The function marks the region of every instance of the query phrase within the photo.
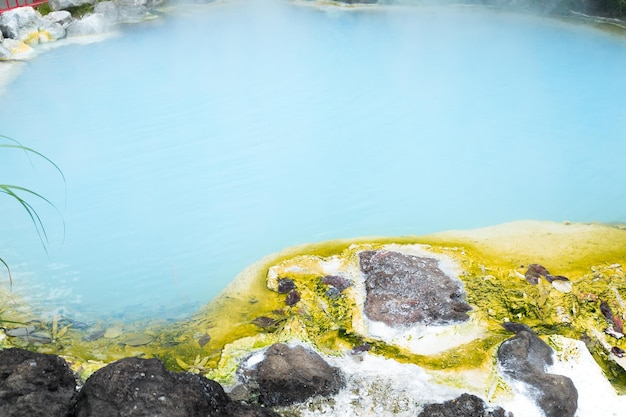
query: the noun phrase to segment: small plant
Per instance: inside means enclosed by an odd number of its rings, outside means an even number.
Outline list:
[[[56,314],[53,318],[52,325],[51,338],[52,342],[56,343],[60,341],[66,334],[68,330],[72,325],[73,324],[69,324],[59,328],[59,318]]]
[[[44,16],[52,12],[53,11],[51,7],[48,3],[44,3],[34,8],[43,16]]]
[[[32,222],[45,252],[47,253],[48,237],[42,221],[38,213],[27,199],[27,197],[33,197],[42,201],[48,204],[56,210],[56,206],[46,198],[40,194],[27,188],[18,185],[6,184],[0,183],[0,193],[7,195],[24,208]],[[23,145],[17,141],[0,134],[0,147],[5,149],[23,151],[30,160],[30,155],[34,155],[43,159],[53,166],[55,170],[59,173],[65,185],[66,183],[65,176],[59,167],[51,160],[39,152]],[[0,265],[5,268],[8,274],[11,292],[13,287],[13,280],[8,263],[0,257]]]
[[[201,357],[197,355],[193,363],[194,364],[188,364],[179,358],[175,358],[176,362],[181,368],[187,372],[195,374],[204,374],[208,372],[207,364],[210,358],[208,357]]]

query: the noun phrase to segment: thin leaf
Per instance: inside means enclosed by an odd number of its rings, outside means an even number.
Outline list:
[[[0,144],[0,147],[9,148],[19,149],[25,151],[26,153],[30,152],[42,158],[52,165],[58,172],[66,185],[66,179],[62,171],[57,164],[47,157],[41,153],[31,148],[22,145],[17,141],[4,135],[0,135],[0,137],[11,141],[16,144]]]
[[[40,157],[52,165],[62,178],[64,185],[64,207],[67,203],[67,182],[65,177],[62,171],[59,166],[50,159],[41,153],[29,147],[24,146],[18,141],[4,135],[0,135],[0,138],[13,142],[13,144],[0,144],[0,148],[9,148],[18,149],[24,151],[31,164],[34,168],[32,161],[30,160],[29,153],[31,153]],[[65,228],[65,221],[61,215],[63,227],[63,240],[64,242],[66,229]],[[37,196],[44,199],[47,202],[59,212],[55,205],[46,199],[39,195]],[[23,190],[31,193],[36,194],[30,190]]]
[[[0,192],[4,192],[17,200],[27,212],[34,226],[39,237],[45,252],[48,253],[47,248],[48,240],[46,232],[40,217],[36,211],[32,206],[13,191],[13,189],[21,190],[37,196],[50,204],[54,207],[46,198],[32,191],[22,187],[0,184]]]
[[[73,324],[69,324],[65,326],[59,331],[58,332],[55,338],[57,340],[61,338],[66,334],[68,330],[72,325]]]
[[[56,337],[58,329],[58,316],[55,315],[53,319],[52,328],[52,335],[56,340]]]
[[[179,366],[182,369],[186,371],[189,369],[190,365],[189,365],[180,359],[179,358],[175,358],[176,361]]]
[[[11,293],[13,289],[13,282],[11,272],[9,267],[7,263],[1,258],[0,259],[0,263],[3,264],[7,271],[9,278],[10,288]]]

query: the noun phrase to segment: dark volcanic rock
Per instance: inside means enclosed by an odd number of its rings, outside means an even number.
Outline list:
[[[283,278],[278,281],[278,286],[277,291],[282,294],[286,294],[295,289],[295,284],[292,279],[287,278]]]
[[[322,277],[321,282],[334,288],[340,292],[344,291],[346,289],[352,285],[350,281],[345,278],[340,276],[329,275]]]
[[[288,405],[304,401],[311,397],[318,395],[325,396],[334,395],[345,386],[345,381],[339,370],[330,366],[316,353],[299,346],[291,348],[284,344],[274,344],[267,350],[264,360],[258,364],[256,379],[260,393],[259,399],[262,404],[269,406]]]
[[[492,410],[488,410],[483,400],[471,394],[462,394],[461,396],[452,400],[436,404],[429,404],[424,407],[423,411],[417,417],[507,417],[512,415],[499,407]]]
[[[545,372],[546,367],[552,364],[552,349],[526,326],[512,323],[507,323],[504,328],[517,334],[500,345],[497,355],[499,364],[503,373],[514,379],[529,385],[536,394],[535,400],[547,417],[574,417],[577,407],[578,393],[571,379],[561,375],[550,374]]]
[[[226,405],[226,408],[224,417],[279,417],[281,416],[269,409],[257,406],[253,406],[233,401]]]
[[[57,356],[31,352],[21,349],[13,348],[0,351],[0,417],[21,417],[25,416],[34,417],[40,416],[45,417],[65,417],[71,409],[76,391],[76,381],[74,375],[63,358]]]
[[[292,306],[298,303],[301,299],[301,297],[297,290],[293,290],[288,293],[288,294],[285,300],[285,304],[289,306]]]
[[[88,379],[80,393],[73,417],[100,417],[104,416],[119,417],[205,417],[247,416],[277,416],[273,412],[259,408],[255,408],[232,402],[218,383],[201,376],[188,373],[176,373],[168,371],[158,359],[126,358],[113,363],[97,371]]]
[[[531,380],[536,375],[544,373],[547,366],[553,364],[552,353],[552,349],[529,328],[527,326],[516,323],[505,323],[504,327],[509,331],[516,333],[516,336],[502,343],[498,351],[498,358],[500,365],[507,375],[515,379],[524,381]]]
[[[466,314],[471,308],[465,301],[465,294],[460,281],[447,275],[439,268],[438,259],[414,256],[388,251],[364,251],[359,253],[361,271],[365,274],[367,295],[365,302],[365,313],[372,320],[381,321],[390,326],[403,326],[417,323],[435,325],[443,325],[465,321],[470,317]]]

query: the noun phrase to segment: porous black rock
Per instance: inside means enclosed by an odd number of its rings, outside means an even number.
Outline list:
[[[66,417],[72,407],[77,387],[75,376],[64,359],[58,356],[32,352],[16,348],[0,350],[0,417],[21,417],[25,416],[34,417]]]
[[[439,268],[439,261],[434,258],[407,255],[391,251],[364,251],[359,253],[360,268],[365,277],[366,295],[364,310],[368,318],[396,327],[416,324],[437,325],[444,325],[462,322],[469,319],[467,312],[472,309],[465,301],[465,294],[461,281],[448,275]]]
[[[418,417],[509,417],[513,416],[500,407],[497,407],[492,410],[488,409],[484,401],[478,397],[470,394],[465,393],[454,399],[441,403],[427,404],[424,408],[418,415]]]
[[[231,417],[237,416],[272,417],[277,416],[272,411],[257,407],[232,402],[219,383],[191,373],[176,373],[167,370],[159,359],[126,358],[112,363],[97,371],[87,380],[79,395],[72,417],[100,417],[104,416],[119,417]]]
[[[514,337],[503,342],[498,349],[497,357],[500,368],[504,374],[529,386],[535,394],[535,400],[537,404],[543,411],[547,417],[573,417],[577,411],[578,392],[571,379],[565,376],[547,373],[546,368],[553,363],[552,357],[553,349],[537,336],[531,329],[524,325],[515,323],[508,323],[503,326],[508,330],[517,333]]]
[[[335,395],[339,390],[345,386],[345,380],[339,369],[332,367],[327,363],[315,352],[300,346],[290,347],[284,344],[279,343],[273,345],[266,351],[264,359],[258,364],[255,378],[259,391],[259,401],[266,406],[283,406],[303,402],[310,398],[318,395],[323,396]]]
[[[295,289],[295,285],[294,281],[288,278],[283,278],[278,281],[278,285],[277,289],[278,293],[283,294],[289,293],[291,291]]]

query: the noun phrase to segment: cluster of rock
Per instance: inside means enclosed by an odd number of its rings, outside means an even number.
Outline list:
[[[53,11],[44,16],[32,7],[22,7],[4,12],[0,16],[0,60],[20,60],[32,58],[35,53],[32,46],[70,37],[102,34],[111,31],[116,24],[128,22],[145,20],[151,16],[151,11],[158,5],[160,0],[119,0],[96,2],[96,0],[51,0],[48,4]],[[80,18],[73,17],[69,10],[85,5],[93,7],[93,13],[86,14]]]
[[[439,261],[434,258],[417,256],[384,250],[380,251],[363,251],[359,253],[360,267],[365,279],[367,293],[363,312],[371,319],[381,321],[392,326],[403,326],[417,323],[441,325],[459,323],[469,319],[467,312],[472,309],[465,301],[466,296],[462,284],[444,272],[439,266]],[[553,350],[525,325],[514,323],[504,323],[505,329],[517,334],[500,345],[497,357],[500,368],[505,376],[527,385],[534,394],[537,405],[547,417],[572,417],[576,414],[578,394],[573,382],[568,377],[546,373],[545,369],[552,364]],[[419,416],[506,416],[505,411],[500,408],[488,413],[475,412],[484,406],[481,400],[475,401],[470,395],[449,402],[426,407]],[[458,408],[453,414],[441,410]]]
[[[168,371],[158,359],[127,358],[112,363],[96,372],[81,387],[65,360],[58,356],[32,352],[15,348],[0,351],[0,415],[4,417],[38,416],[55,417],[145,416],[190,417],[274,417],[281,416],[269,407],[279,407],[305,401],[314,396],[332,396],[346,385],[340,370],[330,366],[316,353],[301,346],[291,347],[278,343],[268,349],[263,360],[249,372],[245,389],[247,399],[252,392],[258,395],[258,404],[248,404],[236,399],[237,392],[229,396],[219,383],[192,373],[177,373]],[[446,402],[426,405],[417,417],[474,417],[506,417],[510,415],[500,408],[490,410],[482,399],[470,394],[464,394],[457,398]],[[565,416],[565,414],[546,414],[550,417]]]
[[[331,397],[346,387],[345,378],[341,370],[331,366],[316,352],[299,345],[291,347],[281,343],[270,346],[265,352],[262,360],[250,367],[242,366],[240,370],[242,385],[237,386],[229,396],[219,383],[192,373],[169,372],[158,359],[126,358],[112,363],[97,371],[82,385],[62,357],[32,352],[16,348],[0,351],[0,415],[4,417],[32,416],[61,417],[132,416],[205,417],[277,417],[281,415],[272,409],[303,402],[317,396]],[[537,393],[538,404],[547,417],[574,417],[576,410],[577,391],[568,378],[544,373],[544,366],[551,362],[552,349],[523,325],[512,328],[518,335],[502,344],[498,353],[498,360],[507,375],[531,385]],[[466,393],[459,397],[442,403],[425,404],[418,417],[511,417],[510,413],[499,407],[491,408],[479,397]]]
[[[467,302],[463,283],[449,270],[449,266],[442,266],[440,257],[426,255],[384,250],[364,250],[357,253],[358,273],[352,272],[351,279],[344,272],[320,277],[321,288],[330,287],[323,295],[329,299],[345,294],[345,290],[361,281],[364,299],[362,304],[363,314],[370,320],[400,330],[418,326],[436,326],[440,328],[462,324],[470,320],[468,313],[472,308]],[[516,335],[501,344],[497,356],[500,376],[512,384],[522,384],[537,408],[547,417],[572,417],[577,413],[578,391],[569,377],[545,372],[553,363],[554,351],[526,325],[506,322],[504,328]],[[309,391],[331,396],[344,384],[344,377],[319,360],[304,361],[292,359],[305,353],[288,353],[289,349],[284,346],[274,346],[267,351],[265,361],[248,369],[244,364],[240,370],[240,378],[246,383],[235,390],[244,392],[240,399],[260,398],[261,403],[270,406],[291,404],[296,400],[306,400],[300,394]],[[439,416],[484,417],[506,417],[512,414],[500,407],[489,408],[484,400],[468,392],[459,397],[442,403],[424,404],[417,417]],[[299,282],[292,264],[284,264],[276,274],[269,274],[268,287],[280,294],[286,294],[285,305],[297,309],[307,310],[305,283]],[[289,387],[286,400],[264,391],[264,382],[268,375],[276,375],[278,386]],[[365,343],[349,352],[355,356],[368,354],[372,345]],[[289,366],[290,361],[311,363],[313,369],[294,369]],[[567,278],[552,280],[559,283]],[[355,389],[348,383],[347,390]],[[309,271],[302,270],[304,277]],[[265,323],[254,323],[262,327]]]
[[[350,329],[354,337],[352,350],[333,350],[334,354],[324,358],[319,352],[329,352],[314,343],[305,342],[302,331],[271,338],[279,326],[278,319],[262,315],[253,323],[268,333],[247,337],[252,344],[231,344],[238,352],[233,381],[225,388],[217,382],[197,374],[200,370],[191,366],[186,373],[168,371],[158,359],[125,358],[99,369],[83,383],[60,357],[14,349],[0,350],[0,416],[94,417],[99,416],[242,416],[261,417],[313,415],[306,410],[319,409],[323,415],[395,415],[423,417],[510,417],[521,414],[515,405],[474,386],[458,384],[453,391],[433,396],[432,392],[444,386],[431,383],[418,365],[410,365],[400,376],[394,358],[385,357],[379,347],[394,340],[370,334],[360,328]],[[357,304],[366,319],[399,330],[422,326],[443,328],[471,324],[472,319],[465,286],[446,256],[414,246],[401,247],[390,245],[378,249],[353,247],[343,267],[337,258],[330,262],[320,257],[294,259],[299,268],[285,260],[265,271],[268,287],[280,295],[276,297],[283,305],[276,311],[282,323],[287,323],[289,311],[299,317],[312,315],[312,305],[323,304],[327,315],[331,315],[332,305],[360,294],[365,298]],[[573,417],[583,409],[584,384],[579,392],[571,378],[554,369],[555,351],[525,324],[505,322],[503,328],[513,334],[506,340],[498,339],[493,370],[517,395],[532,403],[533,416],[556,417]],[[534,285],[570,282],[566,277],[552,276],[542,265],[530,264],[521,282]],[[601,306],[602,314],[615,325],[616,316],[605,301]],[[365,364],[375,361],[384,367],[372,367],[378,374],[367,373]],[[423,381],[407,388],[399,386],[416,380]],[[406,402],[398,405],[399,412],[394,411],[396,399]],[[222,360],[229,355],[224,346]]]
[[[64,359],[57,356],[32,352],[14,348],[0,351],[0,415],[4,417],[40,416],[51,417],[149,416],[190,417],[276,417],[275,413],[260,406],[252,406],[230,400],[219,383],[191,373],[176,373],[168,371],[158,359],[126,358],[113,363],[94,373],[80,389],[75,376]]]

